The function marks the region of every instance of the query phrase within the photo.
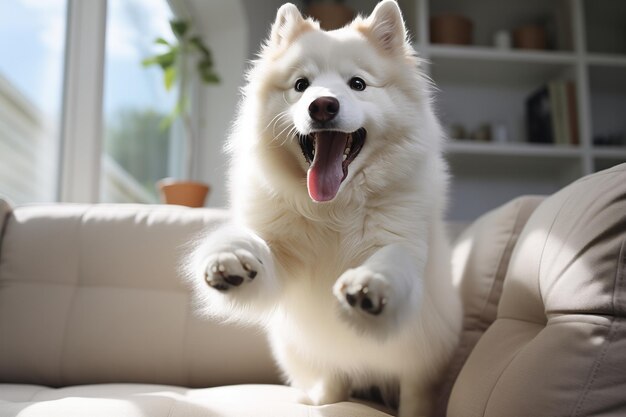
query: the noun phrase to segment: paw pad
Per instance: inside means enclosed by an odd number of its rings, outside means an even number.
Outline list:
[[[256,264],[259,261],[246,251],[240,250],[234,252],[222,252],[212,255],[207,262],[207,267],[204,273],[204,280],[210,287],[222,292],[225,292],[234,287],[238,287],[248,280],[252,280],[256,278],[258,274],[258,268]]]
[[[382,313],[387,302],[386,297],[372,297],[368,286],[361,286],[352,291],[349,289],[345,289],[345,298],[348,304],[352,307],[359,308],[365,312],[372,315],[378,315]]]

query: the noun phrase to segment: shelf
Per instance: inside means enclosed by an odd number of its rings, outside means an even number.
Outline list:
[[[472,37],[474,45],[480,45],[486,47],[493,45],[493,36],[495,32],[505,30],[511,32],[522,25],[537,24],[542,26],[546,29],[549,45],[558,50],[573,50],[572,40],[571,9],[572,1],[558,0],[523,0],[513,1],[491,0],[470,1],[464,0],[426,0],[428,4],[429,17],[450,13],[465,16],[473,23]]]
[[[571,77],[574,72],[576,56],[569,52],[528,51],[510,50],[504,51],[486,47],[470,46],[466,47],[452,46],[430,46],[422,49],[425,55],[431,62],[431,74],[436,83],[461,83],[466,84],[519,86],[529,89],[534,89],[551,79]]]
[[[532,144],[522,144],[464,143],[454,142],[446,145],[444,153],[447,160],[450,164],[453,177],[457,181],[470,178],[481,178],[486,179],[490,182],[506,179],[514,182],[532,179],[531,183],[552,178],[563,178],[563,172],[568,179],[576,179],[581,173],[582,149],[578,147]],[[563,185],[569,181],[558,181]]]
[[[534,144],[526,144],[522,143],[516,144],[478,143],[453,141],[447,144],[444,151],[449,154],[484,155],[492,155],[522,157],[555,158],[579,158],[582,153],[580,147]]]
[[[450,140],[443,148],[452,174],[449,219],[469,220],[521,194],[550,194],[582,176],[626,161],[626,146],[593,146],[594,139],[615,140],[626,132],[626,8],[626,0],[521,0],[510,2],[495,0],[418,0],[413,10],[417,25],[415,50],[430,64],[428,71],[436,86],[434,94],[435,112],[446,131],[464,132],[465,136],[473,136],[486,126],[506,130],[507,143]],[[526,102],[530,95],[554,80],[571,81],[576,87],[580,146],[527,143]],[[430,17],[449,13],[465,16],[473,22],[472,45],[450,45],[430,43],[428,30]],[[501,31],[512,32],[523,25],[541,25],[547,30],[549,50],[501,49],[494,47],[494,34]]]
[[[479,146],[468,145],[468,146],[454,146],[446,148],[445,157],[449,163],[455,181],[465,181],[471,178],[475,179],[479,178],[486,179],[490,182],[496,181],[523,182],[532,178],[533,183],[565,176],[569,180],[577,178],[581,175],[582,152],[578,149],[539,149],[542,147],[528,146],[493,146],[489,145]],[[560,181],[559,184],[564,185],[570,181]]]
[[[597,158],[609,159],[622,160],[626,160],[626,146],[608,146],[604,147],[600,146],[595,146],[592,151],[592,155]]]
[[[451,57],[461,59],[483,60],[494,61],[506,61],[553,64],[574,64],[576,61],[576,57],[572,52],[554,51],[535,51],[514,49],[506,50],[498,49],[490,47],[474,46],[431,45],[423,49],[427,56],[436,57]]]
[[[591,65],[603,66],[622,67],[626,67],[626,56],[621,54],[599,54],[596,53],[592,54],[588,54],[586,60]]]

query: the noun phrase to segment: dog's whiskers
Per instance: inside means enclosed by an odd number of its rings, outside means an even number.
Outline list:
[[[279,135],[283,133],[285,128],[291,125],[291,121],[289,115],[285,114],[284,114],[274,122],[272,132],[274,139],[278,137]],[[277,128],[282,129],[280,133],[276,135],[276,132]]]
[[[291,124],[289,115],[286,111],[278,114],[273,118],[263,131],[264,133],[272,125],[272,138],[270,143],[277,142],[288,129],[296,129]],[[284,140],[279,143],[274,146],[279,147],[285,144]],[[277,128],[281,129],[278,135],[276,132]]]
[[[273,126],[275,131],[276,122],[282,121],[280,120],[288,115],[287,111],[282,112],[278,113],[266,126],[262,131],[262,133],[265,133],[270,126]]]
[[[290,131],[289,131],[285,140],[283,143],[283,145],[287,143],[288,141],[292,141],[296,139],[298,135],[298,132],[295,126],[294,125]]]
[[[287,132],[286,137],[276,146],[282,146],[286,144],[290,139],[290,134],[291,136],[292,132],[296,130],[295,126],[291,125],[292,124],[287,124],[279,133],[278,135],[274,135],[272,142],[276,141],[282,137],[285,132]]]

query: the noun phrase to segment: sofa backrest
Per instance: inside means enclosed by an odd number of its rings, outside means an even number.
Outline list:
[[[455,382],[448,408],[448,417],[567,416],[626,416],[626,164],[581,179],[546,199],[535,209],[523,229],[511,254],[495,319],[477,343]]]
[[[208,209],[190,209],[172,206],[110,205],[40,205],[19,207],[11,211],[1,203],[4,227],[0,242],[0,382],[43,384],[53,386],[103,382],[138,382],[196,386],[207,386],[247,382],[276,382],[278,378],[264,338],[257,329],[222,325],[197,316],[188,290],[179,275],[179,265],[185,246],[206,228],[214,227],[226,220],[227,212]]]

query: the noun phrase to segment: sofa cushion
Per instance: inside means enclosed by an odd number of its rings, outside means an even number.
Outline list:
[[[391,415],[363,403],[345,402],[322,406],[310,406],[298,403],[301,391],[289,387],[273,385],[250,385],[228,386],[205,389],[188,389],[170,386],[129,384],[91,385],[53,389],[30,385],[0,385],[0,400],[2,417],[144,417],[219,417],[242,416],[269,417],[358,417],[389,417]]]
[[[528,219],[544,197],[538,196],[526,196],[517,198],[506,204],[482,216],[473,223],[458,239],[453,249],[453,276],[460,289],[463,302],[464,314],[464,329],[469,332],[483,333],[495,320],[503,283],[511,255],[520,234]]]
[[[194,387],[238,383],[278,382],[278,378],[264,337],[255,329],[221,325],[195,315],[189,292],[179,275],[179,263],[186,244],[206,227],[215,227],[228,219],[225,211],[206,209],[190,209],[173,206],[118,205],[64,205],[27,206],[15,208],[7,217],[0,254],[0,382],[27,383],[55,386],[109,382],[137,382],[181,385]]]
[[[626,324],[625,320],[626,306],[626,164],[581,179],[543,201],[530,217],[515,246],[505,280],[496,320],[484,334],[469,357],[454,386],[448,410],[449,417],[545,416],[613,416],[626,414]]]
[[[524,196],[515,199],[504,205],[485,214],[478,219],[459,236],[453,248],[453,278],[461,293],[464,313],[463,326],[460,341],[446,374],[445,380],[441,388],[435,415],[445,417],[448,398],[453,385],[467,358],[482,335],[495,319],[505,274],[508,267],[511,254],[521,231],[532,213],[544,197],[538,196]]]

